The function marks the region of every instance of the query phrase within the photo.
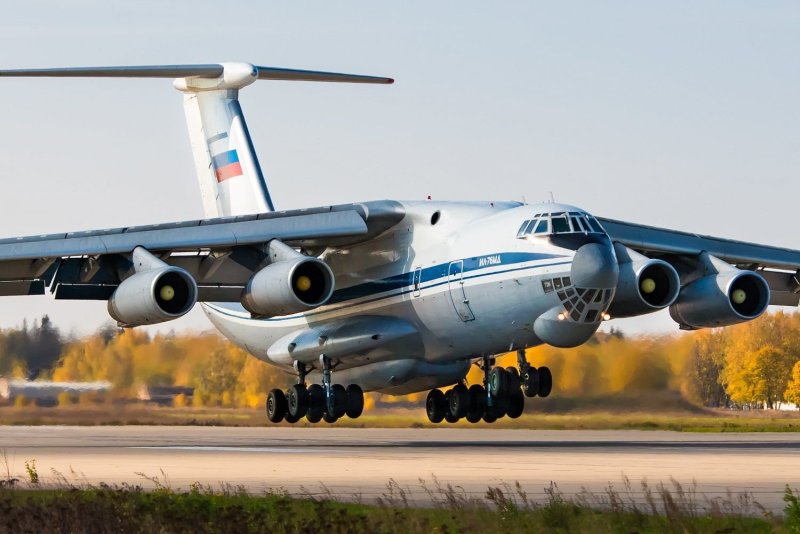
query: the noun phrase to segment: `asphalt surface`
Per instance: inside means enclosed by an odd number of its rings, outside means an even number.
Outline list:
[[[10,474],[26,481],[24,461],[35,460],[38,472],[46,483],[66,479],[74,484],[129,483],[152,488],[157,482],[186,490],[191,484],[245,486],[249,491],[279,490],[297,494],[334,494],[337,498],[373,500],[388,493],[390,480],[406,490],[410,500],[424,505],[432,500],[428,490],[448,483],[467,496],[482,497],[490,486],[514,485],[517,481],[532,499],[544,499],[552,481],[567,496],[586,490],[600,496],[610,484],[627,494],[623,478],[630,480],[630,498],[643,499],[642,481],[654,486],[661,482],[674,489],[673,480],[696,492],[698,500],[748,492],[760,504],[773,511],[783,509],[782,496],[786,483],[800,489],[800,434],[779,433],[703,434],[639,431],[558,431],[454,429],[249,428],[199,427],[0,427],[0,478]]]

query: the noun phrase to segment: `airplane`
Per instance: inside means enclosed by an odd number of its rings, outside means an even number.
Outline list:
[[[718,328],[757,319],[770,305],[797,306],[800,299],[800,251],[670,230],[595,216],[578,207],[552,202],[535,204],[507,201],[458,202],[381,200],[276,212],[240,106],[239,91],[259,80],[392,84],[392,78],[258,66],[246,62],[191,65],[0,70],[0,77],[69,77],[170,78],[181,95],[206,219],[145,226],[0,239],[0,295],[43,295],[49,290],[56,299],[107,300],[108,313],[122,328],[156,324],[184,316],[199,302],[213,325],[227,338],[257,358],[297,376],[289,390],[270,390],[265,407],[269,422],[330,422],[362,415],[365,390],[397,395],[429,390],[424,409],[430,422],[483,421],[520,417],[527,398],[549,396],[553,382],[551,370],[527,363],[524,349],[545,344],[564,348],[580,346],[591,338],[605,319],[639,316],[667,308],[681,329]],[[495,355],[516,351],[517,367],[497,367]],[[473,364],[483,371],[482,381],[468,385],[466,375]]]

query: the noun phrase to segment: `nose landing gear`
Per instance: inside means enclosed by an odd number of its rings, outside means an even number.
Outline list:
[[[295,369],[298,374],[298,381],[285,392],[279,389],[274,389],[269,392],[266,405],[267,417],[270,422],[278,423],[284,420],[289,423],[295,423],[304,417],[312,424],[323,420],[331,424],[346,415],[350,418],[356,419],[362,414],[364,406],[364,394],[360,386],[351,383],[347,388],[340,384],[333,384],[331,379],[332,371],[332,361],[326,356],[321,354],[320,359],[322,370],[322,384],[313,384],[307,387],[305,381],[308,370],[304,364],[296,362]]]
[[[483,385],[474,384],[468,388],[461,382],[445,393],[437,389],[430,391],[426,401],[426,412],[429,420],[433,423],[439,423],[443,420],[453,423],[464,417],[473,424],[482,420],[489,423],[506,416],[513,419],[521,416],[524,410],[525,397],[546,397],[552,392],[552,375],[548,367],[534,368],[527,362],[524,350],[517,350],[518,369],[513,367],[505,368],[495,366],[494,358],[484,356],[480,366],[484,373]]]

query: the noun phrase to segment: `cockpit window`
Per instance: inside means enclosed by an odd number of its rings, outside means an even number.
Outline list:
[[[533,234],[539,236],[548,234],[577,233],[604,233],[604,231],[595,218],[585,213],[572,212],[566,213],[562,212],[552,213],[536,214],[532,219],[523,221],[518,230],[517,237],[522,238]]]
[[[602,228],[595,218],[587,215],[587,219],[593,231],[597,232],[602,233],[604,232]]]
[[[567,233],[571,232],[570,226],[568,221],[566,217],[562,212],[558,214],[554,214],[551,219],[553,233]]]

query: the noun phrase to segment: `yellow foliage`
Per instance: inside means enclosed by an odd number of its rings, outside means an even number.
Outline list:
[[[793,367],[792,372],[792,378],[788,383],[784,395],[785,401],[797,405],[800,409],[800,360],[798,360]]]
[[[179,408],[186,407],[188,404],[188,399],[186,395],[182,393],[176,395],[173,400],[173,407]]]
[[[72,404],[73,400],[71,394],[65,391],[63,391],[58,394],[57,398],[57,402],[58,406],[66,406]]]

